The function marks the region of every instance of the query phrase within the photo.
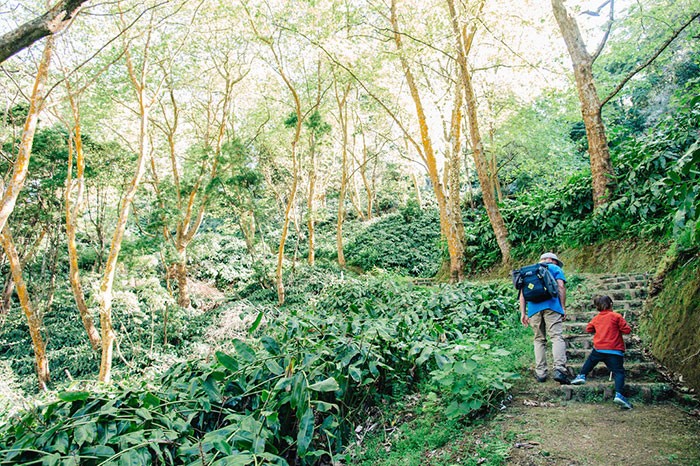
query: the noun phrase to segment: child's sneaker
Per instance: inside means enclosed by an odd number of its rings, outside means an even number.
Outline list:
[[[580,374],[576,376],[571,382],[572,385],[582,385],[586,383],[586,376],[582,374]]]
[[[618,393],[616,393],[613,402],[618,405],[623,409],[632,409],[632,406],[628,401],[622,394]]]

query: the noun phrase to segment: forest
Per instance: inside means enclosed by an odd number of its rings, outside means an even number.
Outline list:
[[[574,295],[588,274],[642,272],[653,276],[638,333],[652,355],[691,387],[700,391],[700,0],[298,0],[114,0],[60,0],[52,5],[34,0],[0,2],[0,169],[3,173],[0,209],[0,463],[55,465],[185,464],[190,465],[508,464],[509,450],[501,443],[487,444],[473,461],[427,459],[421,449],[392,460],[385,434],[413,417],[445,428],[434,449],[505,408],[514,386],[530,375],[532,335],[521,324],[510,272],[552,250],[564,259]]]

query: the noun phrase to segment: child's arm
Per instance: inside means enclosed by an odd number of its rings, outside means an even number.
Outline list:
[[[588,323],[585,331],[587,332],[585,333],[595,333],[595,318]]]
[[[618,326],[621,333],[624,334],[630,334],[631,332],[631,328],[622,315],[620,315],[618,322]]]

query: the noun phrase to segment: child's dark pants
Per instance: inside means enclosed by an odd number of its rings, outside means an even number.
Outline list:
[[[602,361],[613,374],[616,392],[622,393],[625,381],[625,371],[623,365],[624,357],[620,355],[597,352],[594,348],[586,360],[581,370],[581,374],[585,376],[594,369],[597,364]]]

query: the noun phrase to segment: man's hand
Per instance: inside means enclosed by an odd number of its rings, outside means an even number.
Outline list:
[[[529,319],[525,313],[521,314],[521,322],[523,325],[524,326],[528,326],[529,324]]]

